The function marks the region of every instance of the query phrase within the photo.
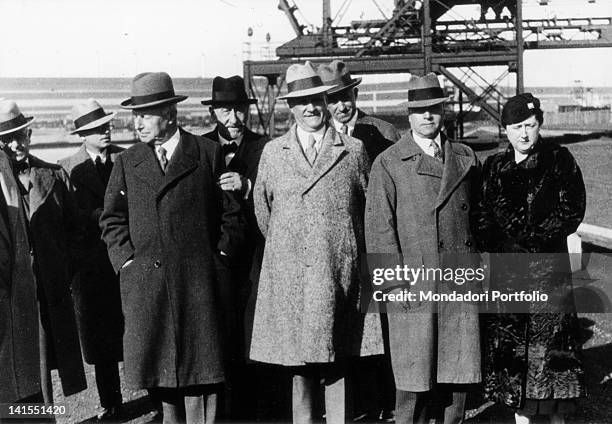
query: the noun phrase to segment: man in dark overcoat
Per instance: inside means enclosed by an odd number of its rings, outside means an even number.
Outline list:
[[[230,259],[241,247],[244,225],[239,202],[232,193],[220,190],[216,182],[224,166],[220,144],[189,133],[177,125],[177,103],[187,98],[175,94],[171,78],[166,72],[138,74],[132,81],[131,97],[122,103],[122,107],[132,110],[134,123],[140,142],[117,156],[106,191],[104,208],[100,222],[112,265],[119,274],[121,297],[125,318],[124,357],[126,383],[129,387],[150,389],[163,403],[164,422],[213,422],[215,418],[217,384],[224,381],[215,269],[215,255]]]
[[[213,79],[212,98],[200,102],[209,108],[210,113],[216,124],[216,128],[203,136],[219,143],[224,157],[225,172],[219,178],[221,189],[236,193],[243,201],[243,209],[247,224],[245,245],[242,251],[228,266],[219,260],[218,267],[219,287],[225,326],[225,343],[227,365],[225,408],[230,417],[237,419],[254,418],[256,394],[249,390],[255,377],[253,367],[245,365],[246,349],[250,340],[250,330],[252,326],[252,310],[246,316],[247,304],[253,285],[250,274],[258,275],[258,269],[251,270],[260,266],[264,240],[258,227],[253,206],[253,189],[256,179],[260,157],[267,138],[250,130],[246,127],[250,105],[256,103],[256,99],[248,98],[242,77],[236,75],[228,78],[218,76]]]
[[[110,263],[105,245],[101,238],[99,219],[103,209],[105,189],[117,154],[124,149],[111,144],[111,121],[115,113],[106,113],[97,101],[91,99],[73,106],[72,115],[75,128],[72,134],[77,134],[83,143],[76,153],[58,162],[66,171],[74,188],[74,196],[80,216],[80,237],[73,250],[73,256],[75,260],[75,275],[72,284],[79,329],[79,333],[85,361],[95,366],[95,374],[101,409],[98,419],[115,419],[120,411],[122,401],[118,363],[122,360],[123,317],[121,307],[118,278]]]
[[[21,201],[9,158],[1,149],[5,146],[0,141],[0,403],[24,402],[39,402],[41,397],[40,376],[38,307],[36,299],[36,285],[31,264],[30,247],[21,205]]]
[[[409,81],[408,102],[411,131],[377,158],[373,164],[367,196],[366,215],[366,239],[368,255],[383,254],[392,258],[403,256],[402,264],[387,264],[391,266],[400,265],[415,269],[477,268],[478,262],[469,224],[469,211],[479,163],[470,147],[448,141],[441,131],[444,112],[443,103],[447,100],[435,74],[431,73],[423,77],[414,77]],[[421,299],[419,293],[469,290],[478,291],[473,283],[462,286],[454,280],[443,284],[434,278],[421,280],[409,289],[415,291],[415,301],[407,301],[388,309],[389,333],[392,365],[396,386],[396,423],[428,422],[431,401],[444,405],[444,423],[457,423],[463,421],[467,386],[481,381],[481,359],[478,312],[478,305],[467,302],[432,303]]]
[[[70,249],[74,244],[77,234],[73,225],[78,219],[67,174],[57,165],[44,162],[29,153],[32,117],[24,117],[14,101],[2,100],[0,104],[0,140],[5,146],[5,151],[10,157],[23,213],[18,215],[26,229],[31,253],[30,265],[35,278],[40,321],[39,338],[42,399],[47,403],[53,403],[53,395],[50,370],[58,369],[65,396],[86,389],[86,384],[70,286],[72,275]]]
[[[346,64],[339,60],[335,60],[328,64],[323,64],[318,67],[317,72],[325,84],[336,86],[328,91],[328,111],[330,115],[330,122],[338,132],[354,137],[362,141],[372,162],[382,152],[400,139],[400,134],[393,125],[381,119],[368,115],[357,107],[358,90],[357,86],[361,83],[362,79],[352,77]],[[394,391],[393,378],[388,351],[388,343],[387,320],[385,315],[381,314],[381,323],[385,337],[386,355],[357,358],[351,373],[351,379],[353,383],[355,418],[368,419],[377,419],[381,416],[385,419],[391,419],[394,406]]]
[[[330,121],[338,132],[346,134],[362,141],[370,159],[372,161],[382,152],[400,139],[400,134],[393,125],[381,119],[368,115],[357,107],[358,90],[357,85],[361,84],[362,78],[352,78],[348,68],[345,63],[339,60],[335,60],[328,64],[323,64],[318,67],[317,71],[325,85],[336,86],[328,92],[328,110],[330,114]]]

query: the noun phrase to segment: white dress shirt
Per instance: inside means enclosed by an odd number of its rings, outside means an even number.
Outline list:
[[[301,145],[304,152],[306,152],[308,147],[308,141],[311,134],[315,140],[315,149],[318,155],[320,152],[322,145],[322,141],[325,133],[326,127],[324,126],[320,129],[314,132],[310,132],[303,130],[298,124],[297,129],[297,138]]]
[[[228,140],[221,136],[221,135],[218,131],[219,137],[219,141],[222,146],[224,145],[231,144],[232,142],[236,143],[237,147],[240,147],[243,138],[243,134],[242,134],[237,138],[233,140]],[[233,152],[226,155],[225,156],[225,164],[228,165],[234,157],[236,153],[237,152]]]
[[[357,116],[357,112],[356,110],[351,119],[348,123],[344,124],[340,122],[335,119],[332,119],[335,128],[339,133],[343,133],[342,128],[343,124],[347,126],[347,135],[352,136],[356,124]]]
[[[92,152],[85,147],[86,152],[87,152],[91,159],[94,164],[95,164],[96,160],[96,158],[100,158],[102,164],[105,164],[106,162],[107,156],[106,152],[102,153],[96,153]]]
[[[159,161],[161,158],[159,147],[163,147],[166,152],[166,158],[169,163],[174,152],[180,140],[180,134],[177,128],[175,133],[165,142],[160,145],[155,145],[155,151]]]
[[[412,134],[414,140],[424,152],[426,154],[429,156],[434,157],[434,150],[431,146],[431,139],[421,137],[413,131]],[[433,140],[437,145],[440,150],[442,150],[441,139],[440,133],[439,132],[435,139]]]

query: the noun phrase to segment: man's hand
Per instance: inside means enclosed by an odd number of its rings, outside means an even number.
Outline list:
[[[226,172],[220,176],[218,183],[222,190],[229,191],[235,191],[240,193],[243,197],[248,189],[248,183],[246,178],[236,172]]]

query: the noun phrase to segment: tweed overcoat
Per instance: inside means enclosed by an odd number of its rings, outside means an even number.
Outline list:
[[[475,267],[473,254],[475,250],[469,225],[470,198],[478,172],[478,162],[472,150],[463,145],[447,141],[443,142],[444,164],[425,154],[408,133],[376,159],[373,165],[368,191],[365,223],[368,254],[387,254],[396,263],[401,254],[405,265],[414,268],[434,268],[445,267],[444,258],[454,259],[454,266]],[[428,391],[437,383],[455,383],[459,384],[478,383],[481,378],[481,371],[478,305],[465,302],[451,302],[436,304],[418,302],[402,304],[402,308],[390,310],[388,316],[391,359],[397,389],[409,391]],[[433,281],[417,285],[418,289],[443,291],[445,286]],[[476,289],[465,284],[464,289]]]
[[[299,366],[309,363],[329,363],[348,356],[363,356],[383,353],[380,321],[376,315],[361,313],[359,309],[360,289],[360,257],[364,249],[363,214],[369,169],[369,162],[362,143],[356,139],[338,133],[329,125],[324,136],[321,149],[312,168],[303,153],[294,126],[285,135],[267,143],[262,154],[254,196],[255,210],[260,229],[266,240],[257,296],[250,358],[257,361],[288,366]]]
[[[8,157],[0,150],[0,329],[0,403],[14,402],[40,392],[39,326],[38,321],[38,306],[36,300],[36,285],[32,268],[32,259],[30,253],[30,247],[18,190]]]
[[[122,361],[123,313],[122,315],[118,278],[111,265],[105,245],[101,238],[101,231],[99,225],[99,218],[103,209],[106,184],[98,174],[93,161],[83,145],[76,153],[58,162],[66,171],[74,188],[74,195],[80,218],[80,235],[74,246],[73,253],[75,271],[72,286],[80,338],[85,361],[91,364]],[[118,153],[125,149],[111,144],[108,148],[107,166],[112,165]]]
[[[585,395],[585,379],[582,361],[580,328],[574,305],[566,236],[575,232],[584,216],[586,203],[585,187],[580,169],[567,148],[540,139],[525,160],[517,164],[514,159],[514,151],[510,145],[508,150],[491,156],[485,161],[479,200],[473,211],[474,233],[482,249],[491,252],[491,288],[503,291],[536,290],[548,296],[548,302],[533,302],[520,309],[509,311],[507,303],[498,306],[507,310],[494,309],[498,313],[485,315],[485,393],[490,400],[501,402],[513,407],[523,407],[525,400],[564,399],[577,398]]]
[[[224,377],[217,310],[216,275],[214,258],[220,250],[231,256],[238,250],[243,238],[244,223],[239,204],[233,195],[221,191],[216,182],[222,167],[221,149],[218,143],[180,130],[180,139],[163,175],[153,148],[145,143],[138,143],[118,155],[106,190],[104,208],[100,221],[102,236],[108,247],[111,263],[120,276],[121,299],[125,318],[124,357],[126,383],[133,388],[161,387],[181,387],[222,382]],[[134,261],[122,268],[130,258]]]
[[[352,136],[362,141],[364,145],[369,158],[373,162],[376,157],[385,150],[399,140],[401,136],[396,128],[392,124],[378,118],[369,115],[358,109],[357,112],[357,118]]]
[[[29,154],[31,188],[29,194],[29,232],[33,255],[33,267],[37,285],[37,294],[42,324],[48,336],[51,367],[58,369],[65,396],[86,389],[86,383],[70,284],[72,279],[73,268],[70,253],[71,248],[78,237],[78,231],[73,225],[79,218],[71,192],[71,186],[67,174],[59,165],[47,163]]]

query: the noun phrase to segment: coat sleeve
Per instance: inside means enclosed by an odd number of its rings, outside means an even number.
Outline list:
[[[366,245],[367,253],[400,254],[401,250],[396,229],[396,189],[395,184],[380,155],[374,162],[372,167],[366,199],[365,223]]]
[[[267,234],[268,224],[272,209],[273,195],[270,189],[269,184],[270,151],[267,145],[263,150],[259,164],[258,171],[258,175],[253,192],[254,209],[260,231],[265,238]]]
[[[57,178],[63,182],[61,198],[63,212],[64,230],[66,234],[68,245],[71,253],[72,271],[75,271],[76,261],[78,262],[80,250],[79,247],[83,239],[84,218],[79,209],[76,200],[74,187],[65,169],[61,167],[57,172]]]
[[[119,155],[113,167],[105,193],[104,205],[104,209],[100,217],[100,225],[102,232],[102,238],[107,246],[109,257],[115,271],[118,272],[127,260],[131,259],[134,254],[134,248],[130,237],[128,203],[128,191],[126,185],[122,156]]]
[[[8,207],[2,191],[0,189],[0,290],[9,289],[10,285],[11,267],[11,254],[12,250],[11,241],[9,230],[8,217]]]
[[[243,248],[245,241],[246,222],[242,205],[244,201],[238,199],[238,195],[223,190],[219,187],[215,185],[221,206],[220,229],[220,236],[217,246],[217,250],[228,256],[233,257]],[[224,169],[224,161],[220,145],[216,143],[215,148],[213,165],[215,181]]]
[[[551,242],[568,236],[577,230],[584,217],[586,206],[586,192],[581,171],[571,153],[567,149],[563,148],[559,150],[556,162],[558,169],[559,186],[557,207],[548,214],[542,222],[531,224],[523,242],[528,246],[546,246]]]

